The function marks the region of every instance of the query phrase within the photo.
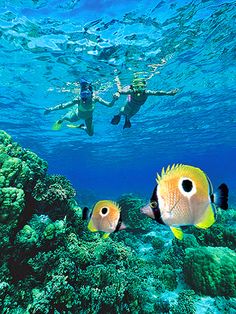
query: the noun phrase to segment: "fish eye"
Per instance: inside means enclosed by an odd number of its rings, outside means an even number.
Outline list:
[[[107,207],[103,207],[102,209],[101,207],[100,214],[101,216],[105,216],[109,213],[109,209]]]
[[[151,203],[149,204],[152,209],[156,208],[158,204],[157,203],[156,201],[151,201],[153,202],[149,202]]]
[[[185,196],[190,197],[196,193],[196,187],[194,181],[193,181],[190,179],[185,177],[183,178],[184,177],[180,178],[178,185],[180,192]]]
[[[193,186],[193,185],[192,181],[188,180],[189,179],[184,179],[182,182],[182,187],[185,192],[190,192],[192,190]]]

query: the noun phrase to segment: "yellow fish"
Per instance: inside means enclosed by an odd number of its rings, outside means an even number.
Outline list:
[[[228,188],[226,184],[222,184],[217,188],[217,193],[213,194],[213,189],[210,180],[206,174],[201,169],[188,165],[178,164],[176,165],[168,166],[166,170],[162,169],[161,175],[157,175],[157,184],[154,190],[149,204],[141,209],[141,212],[160,223],[169,226],[174,235],[177,239],[182,240],[183,236],[183,232],[181,226],[193,225],[199,228],[206,229],[210,227],[215,222],[216,216],[216,205],[226,210],[228,207]]]
[[[121,211],[119,207],[115,202],[108,200],[103,200],[96,203],[91,214],[91,216],[88,225],[88,229],[92,232],[102,231],[106,233],[103,236],[103,238],[108,238],[110,234],[110,233],[117,232],[117,231],[125,229],[126,227],[123,222],[122,222],[120,213]],[[84,216],[86,216],[87,208],[83,209],[85,210]]]

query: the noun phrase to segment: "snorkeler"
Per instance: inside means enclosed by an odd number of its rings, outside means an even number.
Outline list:
[[[83,123],[79,125],[70,124],[66,125],[71,128],[77,128],[85,130],[88,135],[91,136],[94,134],[93,117],[93,112],[95,108],[95,103],[99,102],[101,104],[108,107],[112,107],[118,98],[117,93],[113,95],[113,98],[111,102],[107,102],[98,96],[93,94],[93,89],[91,83],[84,79],[81,79],[80,84],[81,89],[80,92],[80,97],[77,97],[71,101],[66,103],[60,104],[54,107],[48,108],[45,109],[44,114],[48,114],[53,111],[58,110],[69,108],[73,106],[75,107],[67,113],[60,119],[56,121],[52,128],[54,130],[60,130],[61,126],[64,121],[75,122],[79,121],[81,119],[85,120],[85,124]]]
[[[116,80],[118,90],[118,94],[123,95],[128,95],[127,101],[125,105],[121,108],[119,114],[115,115],[111,121],[111,124],[115,125],[119,124],[121,118],[121,114],[125,116],[125,122],[123,128],[130,128],[131,126],[130,118],[134,116],[140,109],[142,105],[146,102],[148,96],[174,96],[178,91],[178,89],[174,89],[169,91],[158,91],[146,90],[147,83],[145,79],[141,78],[134,78],[132,85],[122,88],[120,80],[117,75]]]

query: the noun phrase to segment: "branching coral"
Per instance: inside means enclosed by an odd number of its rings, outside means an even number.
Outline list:
[[[178,297],[177,300],[177,305],[171,307],[171,313],[176,314],[180,314],[178,313],[185,314],[194,314],[196,313],[196,309],[194,304],[195,294],[193,290],[186,290],[180,292]]]

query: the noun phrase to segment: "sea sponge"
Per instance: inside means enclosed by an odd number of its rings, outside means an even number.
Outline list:
[[[212,296],[229,296],[236,297],[236,253],[228,248],[220,247],[200,247],[198,248],[190,248],[186,249],[186,255],[184,261],[184,274],[186,283],[188,283],[192,289],[199,293]]]

